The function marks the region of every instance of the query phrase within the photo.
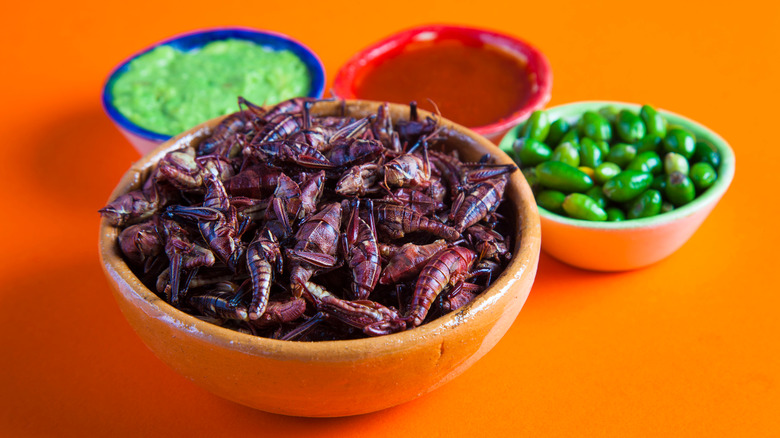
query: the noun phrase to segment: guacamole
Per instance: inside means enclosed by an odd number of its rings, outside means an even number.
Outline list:
[[[160,46],[130,62],[127,71],[116,79],[112,86],[113,103],[120,113],[139,126],[161,134],[174,135],[191,127],[212,118],[237,111],[237,97],[242,96],[255,104],[274,104],[293,97],[307,95],[310,91],[310,75],[306,66],[296,55],[289,51],[273,51],[248,41],[231,39],[209,43],[198,50],[183,52],[169,46]]]

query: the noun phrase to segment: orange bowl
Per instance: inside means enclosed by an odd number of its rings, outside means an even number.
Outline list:
[[[595,222],[565,217],[539,207],[544,239],[542,249],[555,258],[568,264],[585,269],[600,271],[622,271],[644,267],[666,258],[682,246],[697,230],[725,193],[734,177],[735,169],[735,158],[732,149],[724,139],[703,125],[668,111],[658,110],[670,124],[681,126],[695,135],[697,139],[705,140],[717,148],[721,156],[721,162],[715,184],[689,203],[670,212],[651,217],[617,222]],[[641,105],[608,101],[590,101],[562,105],[546,110],[551,121],[563,118],[573,123],[586,111],[612,106],[620,110],[627,109],[638,112]],[[503,151],[510,151],[522,128],[523,123],[512,130],[502,139],[500,146]]]
[[[490,350],[511,326],[528,296],[536,273],[540,248],[540,222],[531,190],[520,172],[514,172],[506,189],[505,200],[515,218],[516,239],[511,262],[493,284],[468,305],[420,327],[381,337],[352,340],[315,342],[280,341],[244,334],[208,323],[172,307],[143,285],[124,261],[116,243],[119,230],[103,219],[100,225],[99,248],[102,265],[122,313],[147,346],[166,364],[201,387],[221,397],[268,412],[300,416],[327,417],[361,414],[379,410],[411,400],[444,384],[459,375]],[[202,124],[164,143],[133,165],[121,179],[110,199],[139,187],[165,153],[196,143],[207,136],[221,118]],[[476,160],[488,152],[500,163],[510,164],[512,160],[489,141],[458,125],[442,119],[450,148],[458,150],[464,160]],[[362,117],[376,112],[378,102],[347,101],[346,110],[348,116]],[[341,102],[323,102],[315,106],[314,114],[341,114]],[[410,110],[407,106],[390,105],[393,120],[404,119]]]

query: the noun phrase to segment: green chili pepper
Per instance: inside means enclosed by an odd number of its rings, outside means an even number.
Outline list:
[[[695,197],[695,188],[691,180],[687,176],[680,172],[675,172],[667,176],[667,185],[665,189],[666,198],[676,206],[682,206],[692,201]]]
[[[579,141],[580,141],[577,131],[575,129],[571,129],[562,137],[559,143],[560,144],[568,142],[574,143],[575,145],[579,145]]]
[[[563,214],[562,205],[566,196],[565,194],[559,191],[553,190],[542,190],[536,197],[536,201],[539,206],[548,210],[559,214]]]
[[[696,138],[695,134],[690,131],[685,127],[681,125],[677,124],[669,123],[667,125],[667,135],[670,130],[675,129],[681,130],[687,133],[693,137],[696,142]]]
[[[608,142],[606,141],[600,140],[602,141],[595,141],[595,143],[601,151],[602,152],[602,156],[606,156],[609,152],[610,150],[610,146]]]
[[[630,170],[638,170],[644,172],[655,174],[661,173],[663,169],[661,158],[654,151],[647,151],[640,153],[628,164],[627,169]]]
[[[551,145],[556,145],[560,143],[564,135],[569,131],[570,127],[567,121],[562,118],[550,123],[549,131],[545,140],[545,142]]]
[[[634,143],[644,138],[646,131],[645,124],[639,116],[629,110],[621,110],[618,115],[616,122],[616,130],[619,138],[628,143]]]
[[[657,190],[662,193],[664,192],[667,184],[667,175],[665,174],[662,174],[654,176],[653,182],[651,184],[650,188],[656,190]]]
[[[611,200],[617,202],[623,202],[631,200],[649,188],[653,180],[653,178],[651,174],[634,170],[625,170],[605,183],[603,186],[603,190],[606,196]]]
[[[612,105],[603,107],[598,110],[598,114],[602,116],[605,119],[611,124],[615,125],[620,110],[616,107]]]
[[[710,164],[715,169],[719,168],[721,161],[720,154],[716,148],[707,142],[703,141],[697,141],[695,151],[692,161],[695,162],[704,162]]]
[[[609,122],[604,117],[593,111],[586,111],[581,118],[578,125],[580,134],[583,136],[589,137],[595,140],[602,140],[609,141],[612,137],[612,130]]]
[[[616,207],[610,207],[606,209],[607,216],[607,220],[615,222],[622,221],[626,219],[625,213],[620,209]]]
[[[653,134],[648,134],[641,140],[634,145],[639,153],[650,151],[655,152],[660,155],[663,151],[663,138]]]
[[[514,147],[515,153],[522,166],[534,166],[551,158],[553,153],[551,149],[544,143],[533,138],[523,139],[525,138],[520,138],[515,141]]]
[[[624,143],[617,143],[611,147],[609,152],[607,155],[606,160],[614,163],[620,166],[621,168],[625,168],[636,156],[637,152],[636,148],[632,145]]]
[[[590,167],[594,169],[603,162],[601,149],[598,146],[595,141],[587,137],[581,140],[579,156],[581,165]]]
[[[573,218],[594,221],[604,221],[608,218],[606,212],[600,207],[596,203],[593,199],[583,194],[577,193],[572,193],[566,197],[562,205],[564,210],[569,216]]]
[[[532,138],[542,142],[544,142],[549,132],[550,126],[548,116],[545,111],[538,110],[533,112],[526,122],[522,130],[522,137],[527,138]]]
[[[640,111],[640,116],[645,124],[646,130],[648,135],[652,135],[661,138],[665,137],[667,132],[667,124],[666,119],[651,106],[647,105],[643,105]]]
[[[691,167],[689,176],[695,187],[700,192],[705,190],[714,184],[717,179],[717,174],[713,167],[708,163],[704,162],[700,162],[695,164]]]
[[[584,192],[593,186],[593,181],[589,176],[575,167],[559,161],[547,161],[536,166],[536,175],[541,185],[547,188],[561,191],[566,193],[575,192]]]
[[[628,208],[627,218],[632,219],[648,217],[654,216],[659,214],[662,206],[662,195],[658,190],[648,189],[633,201],[631,203]]]
[[[664,170],[667,175],[670,175],[675,172],[679,172],[685,174],[683,175],[688,175],[689,169],[689,164],[687,160],[682,155],[672,152],[670,152],[665,155],[664,160]]]
[[[677,153],[688,159],[692,158],[696,147],[695,137],[691,133],[679,128],[674,128],[669,130],[664,138],[664,148],[665,152],[672,152]]]
[[[615,176],[619,174],[622,170],[617,164],[609,162],[605,162],[595,168],[594,173],[594,178],[597,183],[603,184]]]
[[[593,186],[584,193],[593,199],[597,204],[597,205],[603,209],[608,205],[609,201],[602,191],[601,187],[597,186]]]
[[[565,142],[556,147],[552,154],[551,159],[553,161],[557,161],[565,163],[577,168],[580,164],[580,155],[576,147],[570,142]]]

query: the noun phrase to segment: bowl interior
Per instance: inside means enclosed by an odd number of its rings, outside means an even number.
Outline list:
[[[102,105],[109,117],[126,130],[138,136],[159,142],[171,139],[170,135],[163,134],[146,129],[127,119],[113,104],[113,98],[112,91],[114,82],[127,71],[130,62],[136,58],[149,52],[160,46],[166,45],[185,52],[195,50],[211,42],[230,39],[250,41],[266,48],[277,51],[288,50],[295,54],[306,66],[311,76],[309,97],[321,97],[324,91],[325,79],[324,67],[319,59],[309,48],[287,36],[272,32],[255,30],[247,28],[220,28],[192,32],[170,38],[137,52],[118,65],[109,75],[104,85],[102,95]]]
[[[505,192],[505,199],[510,205],[515,218],[515,238],[512,260],[491,286],[466,306],[414,329],[374,338],[335,341],[309,342],[282,341],[245,334],[211,324],[181,311],[161,299],[139,280],[124,261],[116,243],[119,230],[103,219],[100,225],[100,245],[101,255],[109,277],[133,290],[131,299],[153,306],[155,310],[165,314],[176,327],[183,327],[206,342],[260,356],[324,361],[349,359],[354,360],[399,351],[412,345],[440,340],[457,332],[470,330],[467,323],[471,321],[495,321],[505,309],[497,308],[497,302],[507,295],[515,283],[533,280],[540,249],[540,222],[530,188],[519,171],[511,176]],[[111,195],[110,199],[140,187],[160,159],[167,153],[206,138],[223,117],[219,117],[185,132],[166,142],[134,164],[123,177]],[[460,152],[462,159],[475,161],[485,154],[491,154],[498,163],[509,164],[513,161],[490,142],[449,121],[443,120],[444,134],[449,137],[448,146]],[[376,113],[378,102],[346,101],[346,114],[353,117],[362,117]],[[320,102],[312,108],[312,114],[340,114],[342,102]],[[408,118],[409,106],[390,104],[392,120]],[[518,313],[524,300],[510,304]],[[422,118],[430,114],[421,110]],[[488,322],[486,329],[493,325]]]
[[[721,157],[721,164],[718,170],[718,178],[715,184],[691,202],[670,212],[651,217],[618,222],[600,222],[575,219],[562,216],[549,211],[541,207],[538,208],[540,215],[548,220],[567,225],[591,229],[619,230],[661,226],[693,214],[701,208],[720,198],[725,192],[733,179],[735,170],[735,158],[732,148],[724,139],[704,125],[672,112],[661,109],[657,109],[667,120],[671,124],[679,125],[692,132],[697,138],[708,142],[719,150]],[[638,112],[642,106],[638,104],[609,101],[588,101],[561,105],[546,110],[551,122],[562,118],[571,123],[576,122],[584,112],[591,110],[596,111],[606,106],[613,106],[619,109],[626,109]],[[498,147],[503,151],[513,155],[513,145],[524,126],[523,122],[509,131],[502,139]]]
[[[541,52],[529,44],[515,37],[484,29],[446,25],[427,25],[406,30],[390,36],[358,52],[338,70],[333,86],[333,93],[340,97],[350,99],[359,98],[356,91],[356,86],[363,73],[386,60],[402,53],[407,46],[417,42],[440,41],[457,41],[465,45],[478,47],[488,45],[497,48],[510,55],[519,59],[525,64],[530,84],[530,91],[528,99],[523,106],[504,119],[489,125],[468,128],[481,135],[485,135],[496,132],[504,131],[530,115],[534,110],[542,108],[551,99],[552,75],[549,63]]]

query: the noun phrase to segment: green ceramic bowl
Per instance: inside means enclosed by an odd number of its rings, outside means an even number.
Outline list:
[[[664,259],[682,246],[695,232],[725,193],[734,177],[735,169],[735,158],[732,149],[724,139],[703,125],[679,115],[663,110],[658,110],[667,120],[669,124],[679,125],[696,135],[697,139],[705,140],[717,148],[721,155],[721,162],[716,183],[693,201],[670,212],[651,217],[620,222],[593,222],[565,217],[539,207],[542,229],[542,249],[550,255],[568,264],[589,270],[606,271],[621,271],[643,267]],[[561,105],[547,110],[551,122],[563,117],[570,122],[576,122],[584,111],[592,110],[596,111],[605,106],[613,106],[619,109],[627,109],[638,112],[642,105],[609,101],[588,101]],[[513,156],[513,144],[522,128],[523,123],[509,131],[500,142],[500,148]]]

